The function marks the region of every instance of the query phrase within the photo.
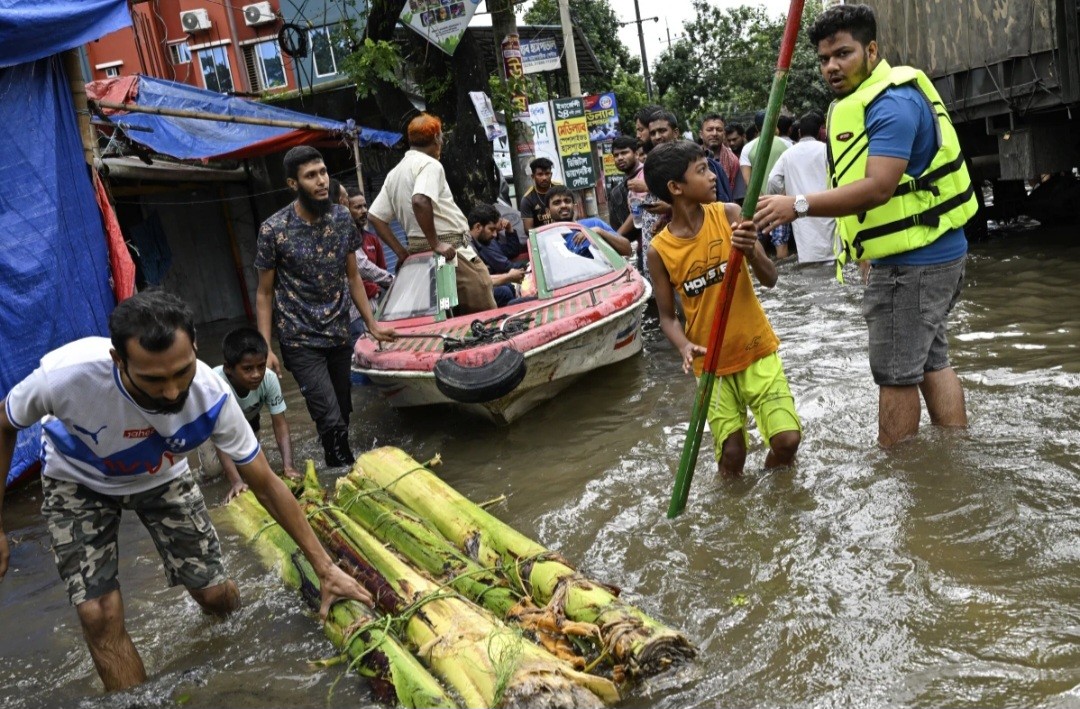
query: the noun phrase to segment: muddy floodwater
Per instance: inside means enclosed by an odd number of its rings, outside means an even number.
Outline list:
[[[877,393],[869,374],[858,284],[837,285],[827,271],[781,266],[779,285],[760,295],[782,343],[781,352],[806,430],[796,470],[763,473],[763,449],[757,444],[741,481],[719,481],[706,438],[686,514],[671,522],[664,516],[686,428],[694,387],[652,319],[643,355],[583,379],[569,391],[502,430],[448,411],[394,412],[368,389],[354,389],[353,448],[398,445],[420,460],[442,454],[441,476],[473,500],[507,496],[492,512],[578,564],[589,575],[622,587],[625,597],[689,636],[701,652],[697,662],[634,688],[623,707],[1077,707],[1080,703],[1080,252],[1073,228],[1009,234],[973,247],[968,263],[966,291],[953,320],[952,357],[966,390],[971,429],[957,433],[924,427],[916,441],[887,454],[875,448]],[[208,620],[182,590],[167,589],[153,544],[132,515],[122,526],[120,574],[130,631],[152,678],[145,686],[105,698],[51,559],[41,514],[39,486],[9,495],[3,521],[14,542],[11,571],[0,587],[0,706],[376,707],[363,681],[338,669],[313,669],[307,662],[332,654],[314,618],[229,528],[219,524],[228,567],[240,583],[245,606],[226,622]],[[297,460],[318,454],[318,445],[294,383],[286,377]],[[220,503],[227,487],[220,481],[204,487],[211,506]],[[262,442],[274,453],[272,431],[264,424]]]

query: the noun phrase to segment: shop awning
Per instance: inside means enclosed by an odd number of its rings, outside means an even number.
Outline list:
[[[103,114],[123,129],[127,138],[157,153],[180,159],[200,160],[255,157],[285,150],[296,145],[332,145],[358,137],[361,148],[376,145],[392,147],[404,140],[402,134],[359,126],[353,121],[337,121],[197,88],[189,85],[142,75],[134,75],[89,83],[86,87],[89,99],[99,103]]]

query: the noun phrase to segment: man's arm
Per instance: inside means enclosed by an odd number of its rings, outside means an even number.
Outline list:
[[[617,230],[618,234],[625,237],[634,230],[633,214],[629,214]]]
[[[412,200],[413,213],[422,232],[435,253],[442,255],[448,261],[452,261],[456,254],[454,247],[449,244],[439,242],[434,223],[434,211],[432,199],[424,194],[417,193],[413,195]]]
[[[680,354],[682,359],[684,372],[691,372],[694,358],[705,354],[705,348],[690,341],[686,336],[675,312],[674,290],[670,284],[670,277],[659,255],[654,248],[650,247],[646,255],[646,261],[654,288],[653,293],[656,301],[661,330]]]
[[[291,437],[289,427],[284,413],[271,414],[271,420],[275,438],[282,461],[283,471],[288,477],[300,478],[299,472],[294,467],[291,449]]]
[[[825,217],[841,217],[866,212],[889,201],[896,189],[908,165],[908,160],[894,157],[871,156],[867,159],[866,174],[864,178],[838,188],[805,196],[809,204],[808,216]],[[795,217],[793,196],[773,195],[760,197],[753,220],[761,231],[766,232],[782,224],[790,223]]]
[[[267,367],[281,377],[281,368],[277,358],[273,351],[269,346],[271,339],[271,326],[273,302],[273,292],[276,273],[276,269],[258,270],[259,277],[256,296],[257,329],[268,344]]]
[[[18,430],[9,420],[6,413],[6,399],[0,402],[0,581],[2,581],[8,569],[10,555],[10,551],[2,517],[4,493],[18,434]]]
[[[215,452],[222,467],[223,473],[230,485],[230,488],[224,500],[227,505],[233,498],[249,489],[246,483],[242,480],[235,464],[229,456],[223,451],[215,446]]]
[[[631,242],[624,237],[599,227],[593,227],[592,230],[606,241],[616,252],[625,257],[631,256],[632,252]],[[573,238],[573,244],[579,244],[587,239],[586,234],[582,231],[578,231]]]
[[[322,600],[319,615],[325,619],[332,603],[340,598],[350,598],[371,606],[372,599],[369,593],[353,579],[336,566],[320,543],[294,497],[281,480],[272,472],[263,452],[259,451],[251,462],[237,466],[240,474],[260,503],[297,544],[319,577]]]
[[[788,153],[786,151],[777,161],[773,169],[768,178],[765,190],[767,194],[777,195],[781,195],[785,194],[785,173]]]
[[[348,252],[346,259],[346,274],[347,282],[352,299],[367,326],[369,334],[379,341],[393,341],[397,335],[392,328],[384,328],[375,321],[364,287],[357,268],[355,252]]]
[[[524,277],[524,271],[521,269],[510,269],[508,272],[500,274],[491,274],[493,286],[504,285],[514,283],[521,283]]]
[[[381,241],[385,244],[390,247],[397,257],[399,267],[407,259],[409,254],[407,250],[400,242],[394,234],[388,223],[377,217],[369,213],[368,217],[368,221]]]
[[[362,280],[378,284],[384,286],[389,286],[393,279],[393,275],[373,262],[364,252],[362,248],[355,252],[357,263],[357,267]]]

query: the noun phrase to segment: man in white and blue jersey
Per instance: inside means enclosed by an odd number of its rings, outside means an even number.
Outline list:
[[[117,533],[123,509],[137,512],[162,555],[170,585],[182,584],[207,613],[224,614],[240,607],[237,585],[225,575],[218,539],[199,489],[192,479],[185,455],[208,439],[234,461],[240,474],[262,504],[298,544],[319,575],[324,615],[335,598],[351,598],[370,604],[370,595],[332,563],[287,488],[273,473],[228,384],[197,358],[192,313],[177,297],[157,290],[140,293],[118,305],[109,320],[111,338],[85,337],[44,355],[37,370],[10,390],[0,412],[0,507],[17,431],[43,419],[45,462],[42,472],[43,514],[50,532],[57,567],[78,614],[92,658],[107,692],[145,682],[145,667],[124,625],[123,603],[117,578]],[[0,517],[0,582],[8,569],[10,550]]]

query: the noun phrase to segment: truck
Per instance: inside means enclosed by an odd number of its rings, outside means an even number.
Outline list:
[[[1024,213],[1046,224],[1074,220],[1080,192],[1074,169],[1079,164],[1080,134],[1072,116],[1080,111],[1080,0],[862,0],[873,8],[877,17],[879,54],[893,65],[909,65],[923,70],[931,78],[950,113],[976,185],[985,217],[1004,221]],[[977,235],[985,226],[985,219],[968,226]]]

